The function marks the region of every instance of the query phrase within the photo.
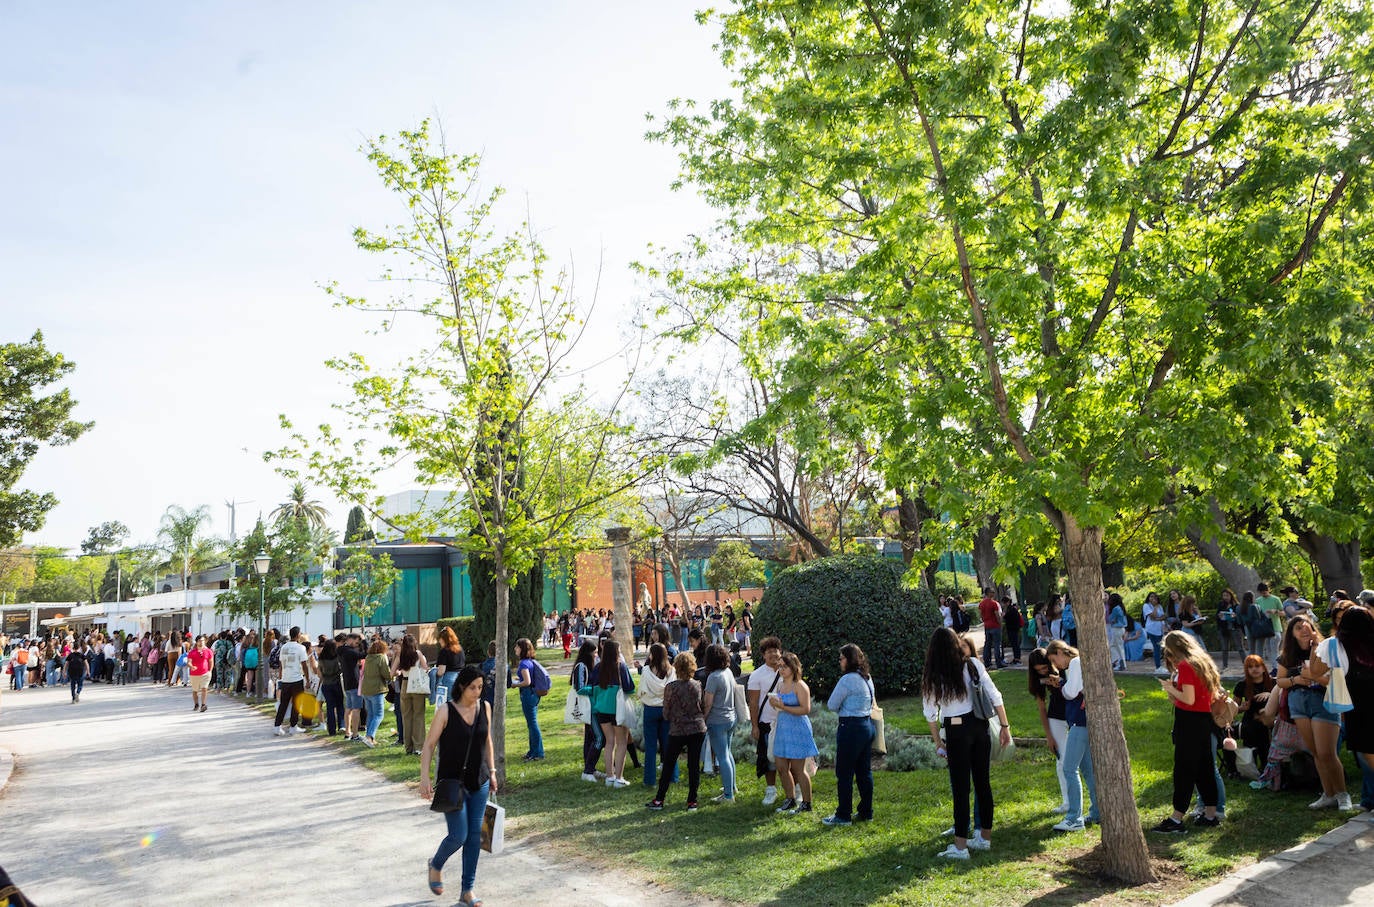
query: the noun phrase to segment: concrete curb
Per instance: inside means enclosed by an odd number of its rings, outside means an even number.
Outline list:
[[[1283,851],[1235,872],[1222,881],[1175,903],[1170,907],[1209,907],[1241,901],[1250,889],[1267,890],[1273,877],[1281,873],[1299,871],[1303,863],[1349,845],[1363,836],[1374,836],[1374,812],[1365,812],[1351,818],[1346,824],[1316,839]]]
[[[0,747],[0,796],[3,796],[6,787],[12,774],[14,763],[14,755],[8,750]]]

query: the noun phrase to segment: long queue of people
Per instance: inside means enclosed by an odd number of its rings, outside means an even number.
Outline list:
[[[650,635],[656,627],[664,627],[677,649],[692,647],[691,637],[696,632],[710,644],[723,645],[737,652],[750,652],[753,616],[750,603],[728,604],[701,602],[693,604],[668,603],[658,608],[649,600],[647,586],[641,584],[642,599],[631,610],[631,635],[636,650],[647,646]],[[544,616],[542,644],[549,647],[562,645],[565,659],[570,659],[584,641],[596,639],[615,630],[615,615],[611,609],[571,609],[561,613],[551,612]]]

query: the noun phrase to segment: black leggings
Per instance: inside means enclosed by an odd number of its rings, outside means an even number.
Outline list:
[[[598,742],[599,729],[591,724],[585,724],[584,729],[583,754],[583,774],[594,774],[597,769],[597,764],[604,746]]]
[[[988,721],[966,714],[957,719],[948,719],[945,725],[946,744],[953,805],[953,814],[956,837],[970,838],[969,794],[972,788],[980,827],[989,830],[993,829],[994,805],[990,781],[990,765],[991,747]],[[959,720],[960,724],[949,724],[953,720]]]
[[[1172,800],[1174,811],[1187,814],[1195,786],[1204,806],[1216,807],[1218,800],[1216,781],[1214,725],[1210,712],[1194,712],[1175,707],[1172,734],[1174,746],[1174,759]]]
[[[697,801],[701,770],[701,753],[705,737],[704,732],[683,736],[669,735],[657,791],[656,799],[660,801],[664,800],[673,775],[677,760],[685,748],[688,755],[689,803]]]
[[[287,682],[283,681],[278,688],[280,696],[276,712],[274,725],[278,727],[282,725],[287,709],[291,709],[290,727],[296,727],[300,718],[295,706],[294,700],[296,695],[304,691],[304,681]]]

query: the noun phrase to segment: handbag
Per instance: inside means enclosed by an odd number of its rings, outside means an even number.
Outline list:
[[[735,722],[736,727],[750,726],[751,722],[747,701],[747,691],[745,685],[736,680],[733,689],[733,702],[736,715]]]
[[[883,755],[887,754],[887,746],[885,738],[885,719],[883,709],[876,704],[876,693],[870,678],[869,685],[872,698],[869,716],[874,728],[874,734],[872,746],[873,751]]]
[[[394,680],[389,682],[385,693],[385,700],[387,703],[396,704],[399,700],[396,684]]]
[[[984,687],[977,668],[966,666],[966,670],[969,672],[971,684],[971,706],[974,717],[983,720],[987,720],[995,716],[996,712],[989,693]]]
[[[1330,671],[1323,703],[1327,711],[1334,713],[1343,713],[1351,711],[1353,707],[1346,680],[1346,669],[1341,665],[1339,640],[1332,638],[1328,647]]]
[[[635,707],[636,703],[628,697],[622,688],[617,691],[616,714],[616,726],[627,728],[630,734],[636,733],[641,725],[639,715]]]
[[[504,846],[504,825],[505,811],[503,807],[489,799],[486,804],[481,829],[481,849],[494,855],[502,853]]]
[[[1255,748],[1247,746],[1238,746],[1234,753],[1236,771],[1239,776],[1250,781],[1258,781],[1261,775],[1257,766]]]
[[[407,686],[406,690],[407,694],[418,694],[429,695],[431,691],[428,671],[420,666],[418,661],[408,671],[406,675]]]
[[[468,747],[459,777],[442,779],[436,782],[430,807],[431,811],[446,813],[463,809],[468,792],[462,780],[465,776],[475,740],[475,734],[470,732]],[[449,708],[456,713],[456,708],[452,703],[448,703]],[[452,712],[448,719],[454,718]],[[476,715],[473,723],[475,728]],[[479,714],[481,708],[479,703]]]
[[[1006,746],[1001,746],[1000,737],[1002,726],[999,718],[994,714],[989,720],[989,734],[991,746],[990,756],[993,761],[1006,761],[1013,757],[1016,749],[1014,740]]]
[[[565,724],[573,725],[582,724],[590,724],[592,720],[592,714],[590,698],[580,694],[576,688],[570,686],[565,706],[563,720]]]

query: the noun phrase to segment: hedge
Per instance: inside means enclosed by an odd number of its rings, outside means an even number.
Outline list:
[[[785,649],[796,653],[802,662],[807,681],[818,696],[830,693],[839,677],[838,648],[847,643],[856,643],[867,655],[878,695],[894,695],[918,687],[925,651],[930,635],[942,624],[935,598],[927,591],[902,588],[902,563],[859,553],[825,558],[789,567],[776,575],[763,595],[754,619],[753,645],[766,636],[778,636]]]

